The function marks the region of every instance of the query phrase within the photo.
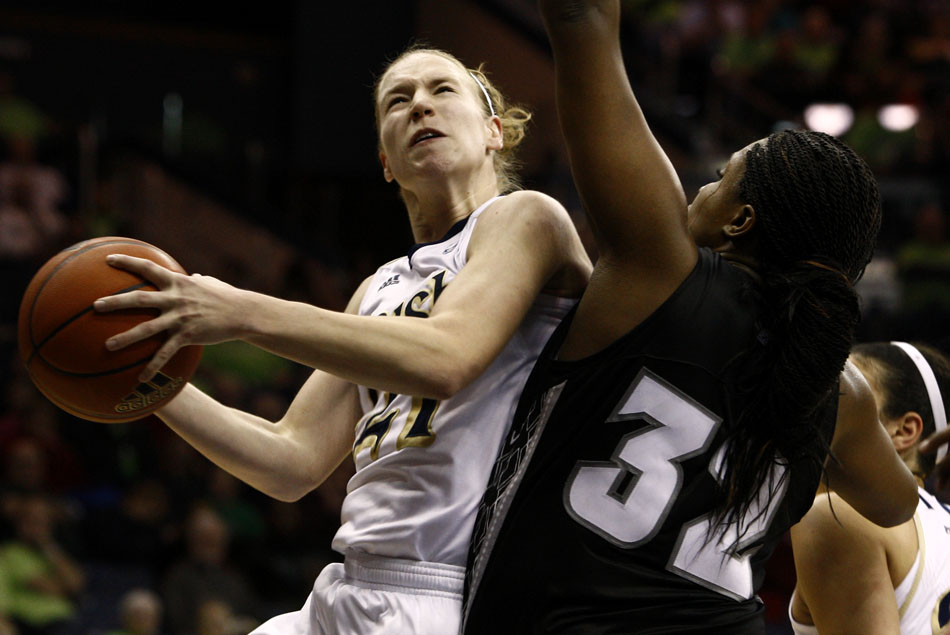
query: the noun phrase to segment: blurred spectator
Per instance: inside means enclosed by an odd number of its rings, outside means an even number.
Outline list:
[[[20,385],[21,389],[30,391],[28,395],[11,395],[23,409],[17,410],[14,404],[7,412],[8,424],[15,427],[10,430],[12,438],[7,439],[7,445],[14,443],[20,439],[29,439],[38,446],[44,457],[45,466],[43,477],[43,486],[50,491],[57,494],[67,493],[82,485],[85,479],[85,471],[82,460],[73,444],[61,434],[61,425],[66,415],[49,401],[44,398],[35,387],[24,380]],[[0,447],[5,447],[4,441],[0,439]]]
[[[80,470],[74,453],[69,445],[54,435],[43,432],[45,424],[38,423],[43,416],[55,417],[57,410],[48,403],[36,403],[32,421],[38,434],[21,434],[9,440],[0,450],[0,455],[3,459],[3,472],[0,481],[0,538],[10,535],[20,509],[20,503],[28,497],[36,495],[47,495],[47,504],[51,506],[60,525],[61,538],[67,538],[69,548],[78,548],[74,524],[76,513],[68,499],[59,495],[68,488],[61,482],[56,482],[50,476],[74,475]]]
[[[180,533],[172,514],[167,490],[161,480],[149,479],[131,484],[123,493],[119,505],[90,510],[84,523],[88,556],[107,562],[143,568],[154,573],[161,571],[172,552],[172,546]]]
[[[198,611],[198,626],[196,635],[245,635],[258,626],[259,622],[247,616],[235,614],[233,608],[227,603],[218,599],[210,599],[202,603]]]
[[[17,629],[4,614],[4,600],[0,597],[0,635],[18,635]]]
[[[842,43],[841,34],[833,23],[827,9],[820,5],[816,4],[806,7],[796,30],[789,53],[796,77],[801,81],[797,88],[805,94],[801,96],[810,100],[817,97],[816,92],[823,87],[837,63],[840,55]]]
[[[125,594],[119,607],[119,619],[121,626],[120,630],[110,631],[105,635],[157,635],[161,632],[162,606],[159,596],[155,593],[146,589],[134,589]]]
[[[256,615],[257,605],[249,585],[243,574],[233,566],[229,557],[229,534],[227,525],[213,509],[206,505],[197,505],[186,520],[185,529],[186,555],[172,565],[164,579],[162,595],[165,603],[167,619],[166,626],[169,631],[178,635],[196,634],[199,624],[199,609],[208,600],[219,600],[242,614]]]
[[[3,477],[0,483],[0,523],[2,527],[0,537],[6,537],[13,534],[17,515],[20,511],[22,502],[29,496],[46,492],[47,460],[40,445],[33,439],[28,437],[18,437],[4,448],[3,457]]]
[[[27,137],[16,137],[8,142],[8,156],[0,165],[0,208],[5,225],[17,230],[16,236],[7,237],[1,244],[4,258],[26,259],[31,257],[35,259],[50,253],[67,230],[67,219],[59,209],[66,196],[67,190],[66,180],[57,168],[39,163],[36,154],[35,142]]]
[[[774,58],[777,46],[776,35],[769,30],[770,4],[762,2],[742,5],[728,25],[730,27],[722,38],[718,55],[715,59],[717,70],[725,77],[733,81],[754,79]]]
[[[865,102],[876,95],[887,91],[896,79],[898,59],[896,52],[896,42],[886,15],[882,12],[872,12],[863,17],[859,23],[855,33],[846,43],[839,68],[844,91],[842,97],[859,105]]]
[[[22,635],[55,635],[68,631],[77,614],[75,600],[84,586],[84,575],[82,569],[58,543],[54,535],[53,507],[43,495],[33,494],[20,499],[15,517],[15,537],[0,546],[0,586],[7,598],[6,613]]]
[[[181,518],[187,515],[195,504],[203,497],[209,473],[213,465],[177,435],[171,433],[163,437],[158,448],[159,473],[163,484],[168,493],[168,498],[174,516]]]
[[[34,142],[50,133],[56,124],[32,102],[17,92],[15,79],[11,73],[0,71],[0,138],[7,141],[24,138]]]
[[[66,180],[56,168],[39,164],[36,160],[34,140],[26,135],[8,138],[8,156],[0,165],[0,267],[4,272],[0,279],[0,353],[5,358],[12,353],[17,312],[23,293],[36,270],[46,259],[64,245],[62,241],[67,235],[67,218],[57,209],[66,194]]]
[[[248,569],[256,583],[257,594],[267,606],[263,613],[267,615],[275,615],[299,609],[299,597],[305,597],[310,591],[317,576],[326,565],[340,560],[340,555],[329,548],[333,534],[339,524],[338,511],[336,516],[322,517],[311,508],[320,502],[310,497],[297,503],[288,503],[270,498],[265,516],[268,522],[267,540],[251,554],[253,558]]]
[[[258,507],[249,500],[250,488],[231,474],[219,468],[213,468],[209,474],[208,491],[208,502],[227,524],[233,543],[238,546],[238,550],[257,543],[265,536],[265,522]]]

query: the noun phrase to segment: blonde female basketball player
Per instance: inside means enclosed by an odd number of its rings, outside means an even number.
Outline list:
[[[882,422],[899,454],[919,480],[919,501],[914,518],[893,528],[883,528],[869,522],[836,493],[821,492],[804,518],[791,530],[798,581],[789,609],[792,626],[798,635],[851,632],[869,635],[900,632],[906,635],[935,634],[950,626],[950,509],[921,487],[946,448],[938,452],[938,457],[921,455],[917,443],[925,436],[947,428],[946,395],[950,387],[950,363],[944,355],[932,348],[900,342],[862,344],[853,349],[852,359],[871,384]]]
[[[345,563],[324,569],[302,611],[271,619],[255,633],[457,633],[464,566],[477,505],[525,378],[551,331],[583,290],[591,265],[564,209],[549,197],[525,190],[499,196],[513,187],[508,157],[523,135],[527,112],[509,106],[484,75],[441,51],[418,49],[402,54],[382,75],[375,92],[382,174],[400,186],[416,243],[407,256],[386,264],[360,286],[343,314],[240,290],[212,278],[177,276],[139,259],[115,256],[111,263],[152,279],[161,291],[103,298],[95,307],[101,311],[143,305],[162,309],[161,316],[110,340],[113,349],[167,329],[170,338],[148,369],[151,375],[181,346],[239,339],[316,368],[282,419],[274,423],[228,408],[191,386],[158,414],[170,427],[217,464],[273,497],[294,501],[317,486],[350,453],[358,469],[349,484],[334,548],[345,554]]]

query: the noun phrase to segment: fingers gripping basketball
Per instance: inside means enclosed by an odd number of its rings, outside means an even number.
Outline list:
[[[62,251],[40,268],[28,287],[21,302],[18,325],[18,339],[21,358],[36,386],[59,407],[79,417],[99,422],[122,422],[141,418],[166,403],[189,381],[200,360],[201,347],[191,346],[180,349],[149,382],[142,383],[136,378],[164,343],[166,334],[158,333],[119,350],[107,350],[107,339],[158,315],[158,309],[134,308],[104,313],[93,310],[92,303],[97,299],[109,295],[156,290],[151,283],[136,274],[109,266],[106,261],[106,255],[117,253],[144,258],[168,270],[184,273],[180,265],[166,253],[147,243],[129,238],[105,237],[82,242]]]

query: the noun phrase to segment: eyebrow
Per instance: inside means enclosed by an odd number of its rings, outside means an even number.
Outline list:
[[[407,78],[405,79],[397,80],[395,84],[380,94],[380,100],[383,101],[392,94],[408,92],[408,88],[414,84],[414,79]],[[447,83],[458,85],[458,81],[450,76],[444,76],[440,75],[427,82],[427,86],[431,87]]]

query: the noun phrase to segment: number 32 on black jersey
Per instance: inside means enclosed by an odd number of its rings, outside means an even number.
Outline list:
[[[609,462],[578,461],[564,488],[564,506],[574,520],[619,547],[632,548],[645,544],[659,532],[683,485],[682,461],[708,451],[722,420],[718,417],[644,367],[637,376],[607,422],[640,419],[649,425],[621,437]],[[754,593],[751,559],[779,508],[786,491],[785,466],[784,462],[775,464],[770,481],[775,487],[770,498],[768,482],[760,488],[757,498],[743,519],[741,540],[736,523],[717,528],[710,540],[711,514],[703,515],[683,525],[666,567],[669,571],[736,600],[750,599]],[[724,446],[713,455],[708,471],[719,482]],[[761,512],[771,498],[771,505]]]

